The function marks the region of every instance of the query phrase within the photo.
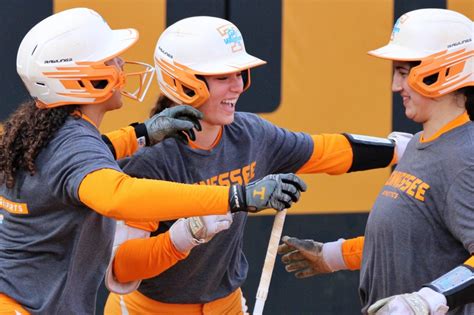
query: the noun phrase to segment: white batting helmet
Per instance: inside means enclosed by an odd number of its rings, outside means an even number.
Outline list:
[[[262,60],[247,53],[245,49],[243,38],[238,28],[230,22],[220,18],[204,16],[198,16],[181,20],[168,27],[162,34],[157,42],[154,55],[157,78],[161,91],[169,98],[177,103],[182,103],[198,107],[204,103],[209,97],[209,92],[205,82],[196,76],[201,75],[211,75],[232,73],[247,70],[244,74],[245,81],[244,90],[250,86],[250,73],[249,69],[267,63]]]
[[[436,97],[446,94],[463,87],[474,85],[474,45],[473,41],[474,25],[470,19],[459,13],[444,9],[421,9],[406,13],[398,19],[394,26],[390,41],[387,45],[375,50],[370,51],[369,54],[381,58],[402,61],[421,61],[420,65],[412,68],[409,74],[408,83],[417,92],[427,97]],[[426,80],[429,76],[431,80]]]
[[[111,30],[109,26],[97,12],[86,8],[75,8],[55,14],[41,21],[30,30],[23,39],[20,45],[17,56],[17,71],[31,95],[36,101],[38,108],[48,108],[72,104],[87,104],[103,102],[111,96],[116,88],[120,88],[124,86],[127,74],[113,66],[107,66],[104,62],[118,56],[134,44],[138,39],[138,32],[134,29]],[[144,96],[154,71],[152,66],[141,63],[137,63],[146,68],[143,72],[131,74],[140,76],[141,88],[133,93],[123,92],[124,95],[141,100]]]

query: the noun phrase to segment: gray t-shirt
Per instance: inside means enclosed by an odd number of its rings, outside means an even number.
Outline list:
[[[0,186],[0,291],[11,297],[33,314],[94,314],[96,295],[110,257],[115,225],[113,220],[102,216],[83,205],[78,199],[78,189],[81,182],[86,175],[96,170],[106,168],[120,170],[111,153],[101,139],[98,130],[87,121],[70,117],[36,159],[36,173],[33,177],[24,172],[19,172],[13,189],[7,189],[5,185]]]
[[[360,277],[360,295],[364,313],[371,304],[379,299],[397,294],[413,292],[464,262],[474,253],[474,124],[469,122],[443,134],[437,139],[426,143],[420,143],[420,134],[416,135],[408,145],[404,155],[379,195],[370,213],[366,229],[363,259]],[[452,310],[448,314],[474,314],[474,303]]]
[[[166,140],[156,146],[139,151],[124,168],[125,173],[138,177],[163,179],[177,182],[213,185],[226,185],[237,183],[245,183],[259,179],[269,174],[295,172],[308,161],[313,151],[313,142],[308,134],[295,133],[279,128],[254,114],[240,112],[235,114],[235,121],[224,128],[220,142],[211,150],[194,149],[172,139]],[[236,213],[229,229],[216,235],[209,243],[201,245],[193,249],[187,258],[156,277],[142,281],[139,291],[150,298],[167,303],[205,303],[228,295],[241,286],[247,276],[248,264],[242,250],[244,227],[248,216],[244,213]],[[166,231],[173,222],[160,222],[158,233]]]

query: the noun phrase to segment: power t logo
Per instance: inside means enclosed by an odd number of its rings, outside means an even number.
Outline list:
[[[261,200],[264,200],[265,196],[266,187],[262,187],[260,191],[256,190],[253,191],[253,196],[254,198],[258,196],[259,196]]]
[[[222,26],[217,29],[220,34],[223,38],[226,45],[231,45],[232,52],[236,52],[242,50],[243,48],[243,41],[242,36],[236,27],[230,24],[229,24]]]
[[[390,41],[393,41],[396,35],[400,32],[400,28],[401,24],[403,24],[408,18],[409,17],[408,14],[404,14],[397,20],[393,28],[393,30],[391,36]]]

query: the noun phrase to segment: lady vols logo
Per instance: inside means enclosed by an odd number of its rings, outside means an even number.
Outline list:
[[[238,29],[234,26],[230,24],[229,24],[222,26],[217,29],[220,34],[223,38],[226,45],[231,45],[232,52],[236,52],[242,50],[243,48],[243,41],[242,36]]]

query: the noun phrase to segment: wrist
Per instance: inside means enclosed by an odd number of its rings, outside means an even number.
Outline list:
[[[198,240],[194,238],[192,234],[189,226],[188,219],[179,219],[170,227],[169,231],[170,235],[170,239],[176,250],[182,253],[186,253],[196,246],[202,243]]]
[[[138,144],[139,147],[149,146],[150,144],[150,142],[146,126],[144,123],[134,123],[129,126],[132,126],[134,128]]]
[[[240,211],[247,211],[246,197],[245,186],[235,184],[237,185],[231,185],[229,189],[229,202],[230,212],[232,213]]]
[[[425,287],[418,291],[418,294],[426,301],[428,305],[430,310],[430,314],[437,315],[446,314],[446,312],[450,309],[447,305],[447,301],[446,297],[442,294],[433,290],[430,288]]]
[[[344,239],[340,239],[333,242],[328,242],[323,244],[322,253],[324,260],[332,272],[348,269],[343,257],[342,252],[342,244],[344,241]]]

